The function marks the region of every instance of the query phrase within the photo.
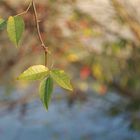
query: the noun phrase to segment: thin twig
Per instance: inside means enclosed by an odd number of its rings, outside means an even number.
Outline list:
[[[32,5],[32,1],[30,1],[29,5],[26,10],[21,13],[20,13],[15,16],[18,16],[26,14],[29,10]]]
[[[47,59],[48,51],[48,47],[46,47],[41,35],[41,33],[39,23],[39,19],[38,18],[36,6],[34,0],[32,0],[32,4],[35,18],[36,26],[39,39],[41,43],[41,47],[44,49],[45,55],[45,66],[47,66]]]
[[[25,11],[14,16],[18,16],[26,14],[29,10],[32,5],[33,9],[33,10],[35,18],[36,25],[37,31],[38,36],[41,43],[41,47],[42,47],[45,53],[45,66],[49,65],[46,63],[48,63],[47,56],[48,58],[48,53],[51,54],[48,49],[48,47],[46,47],[46,46],[41,35],[41,33],[39,23],[40,22],[38,18],[36,6],[34,0],[31,0],[29,4],[29,5]]]

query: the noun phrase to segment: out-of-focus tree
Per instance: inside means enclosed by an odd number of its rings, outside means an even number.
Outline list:
[[[108,21],[101,22],[100,16],[93,16],[95,11],[87,12],[80,7],[81,2],[78,0],[50,0],[44,1],[43,0],[38,2],[37,8],[39,12],[41,33],[46,43],[51,49],[54,58],[49,60],[51,64],[53,60],[55,66],[62,68],[67,69],[73,77],[73,84],[75,88],[75,91],[80,92],[88,90],[93,90],[102,95],[106,94],[108,90],[113,89],[122,96],[126,96],[135,103],[135,101],[140,100],[140,63],[139,65],[140,57],[140,25],[139,16],[137,13],[137,8],[132,6],[131,2],[123,0],[124,1],[116,0],[107,0],[105,1],[107,5],[102,17],[107,17]],[[41,50],[38,46],[38,42],[34,36],[35,31],[33,27],[35,26],[34,21],[30,20],[33,16],[33,12],[32,10],[24,17],[27,29],[23,41],[21,49],[17,51],[11,47],[5,35],[5,32],[1,31],[0,58],[0,66],[1,64],[0,73],[1,79],[5,79],[5,83],[10,82],[13,77],[26,66],[32,63],[36,64],[42,61]],[[27,8],[27,4],[22,1],[15,6],[12,1],[4,0],[0,2],[0,10],[2,16],[7,17],[11,14],[14,14]],[[76,98],[72,96],[71,99]],[[110,14],[107,10],[110,10]]]

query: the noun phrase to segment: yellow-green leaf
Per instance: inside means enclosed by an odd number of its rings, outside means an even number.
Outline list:
[[[5,20],[1,18],[0,19],[0,30],[2,30],[6,25],[6,20]]]
[[[50,73],[51,76],[57,83],[58,84],[63,88],[69,90],[71,90],[72,92],[73,89],[71,85],[69,76],[62,70],[52,70]]]
[[[22,35],[24,31],[24,29],[25,27],[23,18],[20,16],[13,16],[15,17],[10,16],[7,22],[7,29],[8,35],[11,41],[17,46],[19,45],[19,41],[21,40]]]
[[[29,67],[26,71],[24,71],[18,78],[18,80],[39,80],[45,77],[49,74],[49,72],[48,68],[42,65],[36,65],[34,66]]]
[[[50,104],[51,97],[53,90],[53,81],[51,77],[50,76],[46,79],[42,80],[39,88],[39,95],[42,102],[46,109],[48,110],[49,102]]]

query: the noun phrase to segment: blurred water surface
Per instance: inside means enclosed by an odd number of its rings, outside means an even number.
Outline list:
[[[125,112],[120,113],[120,114],[113,117],[107,113],[110,107],[114,104],[121,103],[124,99],[113,93],[108,93],[105,97],[101,97],[96,94],[90,93],[87,100],[83,103],[78,101],[73,104],[73,106],[69,107],[66,99],[54,100],[51,104],[48,112],[47,113],[38,99],[28,104],[26,113],[21,119],[20,109],[18,106],[11,112],[10,112],[5,115],[1,114],[0,121],[0,139],[3,140],[32,140],[30,139],[39,140],[43,139],[54,140],[100,140],[139,140],[140,133],[134,131],[129,128],[130,122],[129,117],[129,113]],[[14,94],[22,94],[17,92],[16,92],[14,90]]]

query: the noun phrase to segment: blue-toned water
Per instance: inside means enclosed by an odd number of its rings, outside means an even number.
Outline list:
[[[13,111],[1,116],[0,119],[0,140],[140,140],[140,133],[130,129],[129,128],[130,123],[129,116],[125,111],[116,116],[112,117],[107,113],[109,108],[111,107],[113,103],[121,102],[123,100],[115,94],[108,94],[107,96],[103,96],[99,97],[98,95],[91,93],[88,97],[87,101],[82,103],[78,101],[74,103],[72,107],[69,107],[66,99],[53,100],[51,104],[48,112],[45,111],[39,100],[33,101],[29,104],[25,116],[21,119],[19,111],[19,107],[15,108]]]

